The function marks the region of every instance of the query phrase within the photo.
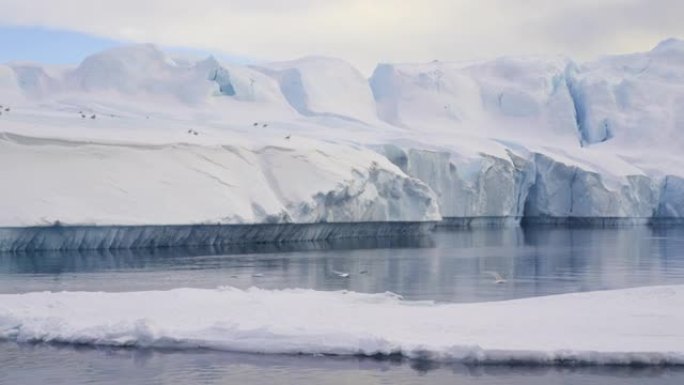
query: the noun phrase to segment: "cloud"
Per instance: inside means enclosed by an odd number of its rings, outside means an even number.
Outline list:
[[[609,2],[597,2],[590,6],[570,8],[529,27],[527,34],[542,32],[546,43],[559,45],[567,50],[583,56],[606,52],[627,52],[649,48],[659,41],[671,37],[684,36],[684,26],[681,22],[681,15],[684,15],[684,3],[680,0],[624,0]]]
[[[585,57],[592,55],[648,49],[664,37],[684,35],[684,26],[676,18],[684,13],[684,2],[676,0],[580,0],[568,1],[528,0],[205,0],[32,0],[0,0],[0,24],[32,25],[73,30],[110,38],[223,51],[240,55],[279,60],[310,54],[330,55],[345,58],[367,71],[378,61],[399,61],[456,60],[491,57],[506,54],[561,54]]]

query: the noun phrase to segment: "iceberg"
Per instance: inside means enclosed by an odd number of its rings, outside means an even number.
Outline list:
[[[10,228],[60,225],[95,226],[223,225],[400,222],[432,222],[441,220],[459,226],[531,223],[678,223],[684,212],[684,141],[679,133],[684,122],[684,42],[671,39],[644,53],[605,57],[584,64],[562,57],[506,57],[488,61],[450,63],[437,61],[420,64],[380,63],[368,79],[342,59],[311,57],[285,62],[240,65],[209,58],[194,60],[176,58],[151,45],[121,47],[92,55],[76,67],[66,68],[30,63],[11,63],[0,67],[0,104],[12,108],[0,116],[0,175],[6,183],[0,191],[0,227]]]

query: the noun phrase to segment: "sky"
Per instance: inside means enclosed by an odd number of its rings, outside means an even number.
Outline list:
[[[425,62],[433,60],[451,61],[487,59],[504,55],[560,55],[586,60],[605,54],[615,54],[649,50],[660,41],[670,37],[684,37],[684,0],[316,0],[0,0],[0,61],[31,60],[54,63],[76,63],[90,53],[116,45],[130,43],[151,43],[197,53],[213,52],[239,61],[266,60],[286,60],[308,55],[321,55],[343,58],[368,74],[378,62]]]

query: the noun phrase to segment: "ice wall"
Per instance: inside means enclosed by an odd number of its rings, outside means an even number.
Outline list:
[[[635,223],[645,223],[654,218],[682,216],[683,179],[669,176],[662,184],[658,179],[642,175],[628,175],[617,178],[613,175],[609,178],[590,168],[575,164],[568,164],[544,154],[534,153],[524,157],[509,151],[508,159],[485,155],[466,160],[445,151],[432,151],[386,145],[380,151],[409,175],[426,183],[437,195],[442,216],[454,224],[482,223],[487,224],[501,223],[514,224],[524,217],[528,222],[563,223],[569,218],[635,218]],[[471,221],[473,217],[501,219],[497,221]]]
[[[628,175],[612,185],[606,183],[605,178],[599,173],[573,165],[568,165],[541,154],[536,154],[534,158],[536,173],[535,182],[531,187],[528,199],[526,203],[524,215],[528,217],[620,217],[649,218],[654,216],[659,200],[658,185],[649,177],[637,175]]]
[[[14,228],[0,227],[0,252],[25,252],[41,250],[100,250],[192,246],[211,246],[215,247],[245,244],[339,240],[347,238],[391,238],[427,235],[434,226],[434,222],[356,222],[357,223],[259,224],[237,225],[189,225],[167,226],[51,226]]]
[[[684,178],[675,176],[667,176],[664,180],[662,185],[661,196],[658,207],[657,216],[666,217],[680,218],[684,217]]]
[[[447,217],[507,217],[518,218],[522,216],[526,196],[535,173],[530,168],[533,164],[513,155],[508,160],[491,156],[484,156],[466,160],[456,161],[449,152],[414,149],[405,149],[392,145],[386,145],[382,150],[387,157],[409,175],[426,183],[437,195],[442,216]]]

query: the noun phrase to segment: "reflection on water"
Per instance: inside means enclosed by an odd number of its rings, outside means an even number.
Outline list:
[[[46,290],[129,291],[195,287],[209,288],[226,285],[244,288],[254,286],[271,289],[286,288],[311,288],[319,290],[350,290],[362,292],[395,292],[407,298],[457,302],[508,299],[559,293],[650,285],[684,283],[684,228],[651,228],[646,226],[612,229],[517,228],[469,230],[437,233],[429,237],[381,240],[351,240],[330,242],[240,246],[220,249],[177,249],[50,252],[0,255],[0,293]],[[490,272],[498,272],[508,280],[504,285],[495,285]],[[348,272],[349,278],[341,278],[334,272]]]
[[[614,229],[525,228],[469,230],[437,233],[429,237],[410,239],[348,241],[242,246],[219,249],[178,249],[50,252],[0,255],[0,293],[10,293],[47,290],[126,291],[169,289],[180,287],[255,286],[266,288],[311,288],[319,290],[346,289],[363,292],[396,292],[408,298],[458,302],[509,299],[568,292],[664,284],[684,284],[684,228],[633,227]],[[0,384],[36,384],[52,383],[75,384],[259,384],[406,384],[421,383],[444,384],[684,384],[684,371],[677,368],[627,368],[585,367],[571,368],[441,365],[434,363],[388,359],[245,355],[202,351],[184,352],[22,345],[0,341]],[[494,270],[507,278],[506,284],[495,284],[491,275]],[[349,278],[341,278],[334,272],[349,272]]]
[[[101,250],[78,250],[60,251],[50,250],[34,252],[0,252],[0,266],[11,266],[18,269],[12,273],[27,273],[32,274],[73,272],[103,269],[115,269],[120,267],[135,266],[142,268],[153,265],[161,267],[177,264],[182,259],[211,255],[224,256],[250,254],[276,254],[338,250],[352,250],[402,248],[428,248],[436,246],[431,236],[419,237],[383,238],[339,239],[324,241],[242,244],[215,246],[201,246],[147,249],[148,248]]]
[[[39,345],[19,345],[12,343],[0,343],[0,384],[30,384],[59,383],[75,385],[80,384],[255,384],[426,384],[619,384],[657,384],[670,385],[681,384],[684,379],[684,368],[644,367],[573,367],[559,368],[540,366],[471,366],[459,364],[443,364],[409,361],[399,358],[382,360],[365,357],[335,357],[255,355],[205,351],[185,352]]]

